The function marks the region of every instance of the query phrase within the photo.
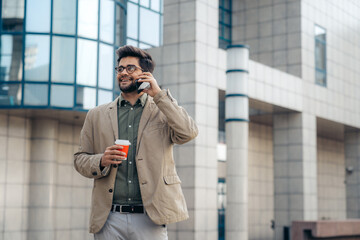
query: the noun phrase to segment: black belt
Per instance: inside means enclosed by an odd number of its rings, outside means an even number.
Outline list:
[[[113,212],[128,213],[144,213],[144,208],[143,206],[139,206],[123,205],[112,205],[111,211]]]

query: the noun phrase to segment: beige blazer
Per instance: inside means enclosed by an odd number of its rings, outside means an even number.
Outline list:
[[[182,107],[178,106],[176,100],[172,98],[168,91],[163,90],[153,98],[148,96],[140,121],[138,132],[136,155],[135,159],[138,173],[140,188],[143,204],[150,219],[157,224],[167,224],[184,220],[189,217],[186,204],[180,184],[181,182],[176,171],[173,155],[173,145],[186,143],[197,136],[198,130],[194,121]],[[74,156],[74,165],[77,171],[85,177],[94,179],[90,220],[90,232],[95,233],[101,230],[106,221],[112,205],[113,192],[117,169],[112,166],[107,167],[101,171],[99,167],[101,157],[107,147],[113,145],[118,136],[117,99],[111,103],[99,106],[89,111],[86,117],[80,136],[80,145],[79,150]]]

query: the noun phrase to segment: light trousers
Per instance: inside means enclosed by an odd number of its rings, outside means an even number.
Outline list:
[[[167,231],[166,226],[162,225],[157,225],[151,221],[147,214],[137,213],[128,213],[110,212],[107,221],[103,227],[98,233],[94,234],[94,239],[97,240],[168,240]]]

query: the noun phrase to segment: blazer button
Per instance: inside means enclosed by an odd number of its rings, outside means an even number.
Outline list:
[[[109,192],[112,193],[114,191],[111,189],[109,189]]]
[[[95,176],[97,175],[97,172],[92,172],[92,175]]]

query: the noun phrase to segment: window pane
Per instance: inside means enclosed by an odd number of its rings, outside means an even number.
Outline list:
[[[25,77],[25,80],[32,81],[48,81],[49,73],[49,51],[50,47],[49,40],[49,36],[37,35],[26,35],[25,52],[25,69],[24,73]]]
[[[51,85],[51,106],[62,107],[71,108],[73,107],[74,95],[74,88],[73,86],[53,85],[55,84]]]
[[[21,94],[22,88],[21,84],[12,84],[2,83],[4,84],[0,84],[0,106],[17,106],[21,104]]]
[[[127,36],[133,38],[137,39],[138,37],[138,6],[134,4],[130,3],[128,3],[127,6]]]
[[[316,72],[316,83],[320,84],[321,85],[326,85],[326,76],[325,72],[317,71]]]
[[[316,63],[316,68],[323,70],[327,69],[326,68],[325,58],[326,56],[325,50],[326,52],[325,46],[324,44],[319,42],[320,41],[316,41],[315,55]]]
[[[80,107],[84,109],[90,109],[96,106],[96,89],[94,88],[81,87],[77,87],[76,104],[77,107]]]
[[[99,87],[110,89],[114,88],[113,87],[114,71],[114,65],[113,61],[114,57],[114,51],[113,47],[105,44],[100,44],[99,55]]]
[[[117,5],[116,8],[116,45],[119,46],[123,45],[125,40],[125,25],[126,19],[125,10],[119,5]]]
[[[101,0],[100,3],[101,4],[100,9],[101,13],[100,14],[100,40],[111,43],[115,42],[114,41],[114,1],[112,0]]]
[[[137,47],[138,46],[138,42],[128,38],[127,41],[128,42],[125,44],[130,45]]]
[[[24,17],[24,0],[16,0],[18,1],[10,0],[2,0],[2,30],[5,31],[23,31]]]
[[[92,86],[96,86],[97,66],[97,44],[95,41],[91,41],[82,39],[78,39],[77,52],[77,84],[87,85]]]
[[[1,63],[0,68],[0,81],[22,81],[22,65],[23,67],[22,58],[22,35],[1,35],[1,51],[0,56],[1,54],[0,63]]]
[[[225,39],[230,41],[231,39],[231,29],[230,28],[225,26],[224,29],[224,37]]]
[[[52,29],[54,33],[66,34],[70,34],[74,35],[75,34],[76,22],[75,24],[76,18],[76,0],[53,0],[53,29]]]
[[[224,8],[229,10],[230,8],[230,4],[231,0],[224,0]]]
[[[75,60],[75,38],[61,37],[53,36],[52,45],[52,53],[51,70],[52,68],[51,77],[51,82],[61,82],[72,83],[74,82]]]
[[[159,42],[160,24],[160,15],[149,10],[142,8],[140,10],[140,40],[147,43],[155,46],[159,46]]]
[[[98,105],[100,105],[108,103],[113,101],[113,95],[111,91],[98,90]]]
[[[43,106],[48,104],[48,85],[46,84],[25,84],[24,97],[24,105],[30,105]]]
[[[323,28],[319,26],[315,26],[315,35],[316,39],[318,39],[324,41],[326,40],[326,30]]]
[[[50,32],[50,12],[51,14],[50,7],[51,1],[49,0],[27,0],[26,9],[26,31],[29,32]]]
[[[160,0],[152,0],[151,3],[151,8],[156,11],[160,11]]]
[[[151,46],[146,44],[140,43],[139,46],[139,48],[143,49],[147,49],[151,48]]]
[[[149,0],[140,0],[140,5],[141,5],[145,7],[149,7]]]
[[[230,13],[225,11],[224,14],[224,19],[223,19],[225,24],[230,24],[231,23],[230,19],[231,21],[231,14]]]
[[[78,35],[90,38],[97,39],[98,33],[98,0],[79,0],[78,5]]]

